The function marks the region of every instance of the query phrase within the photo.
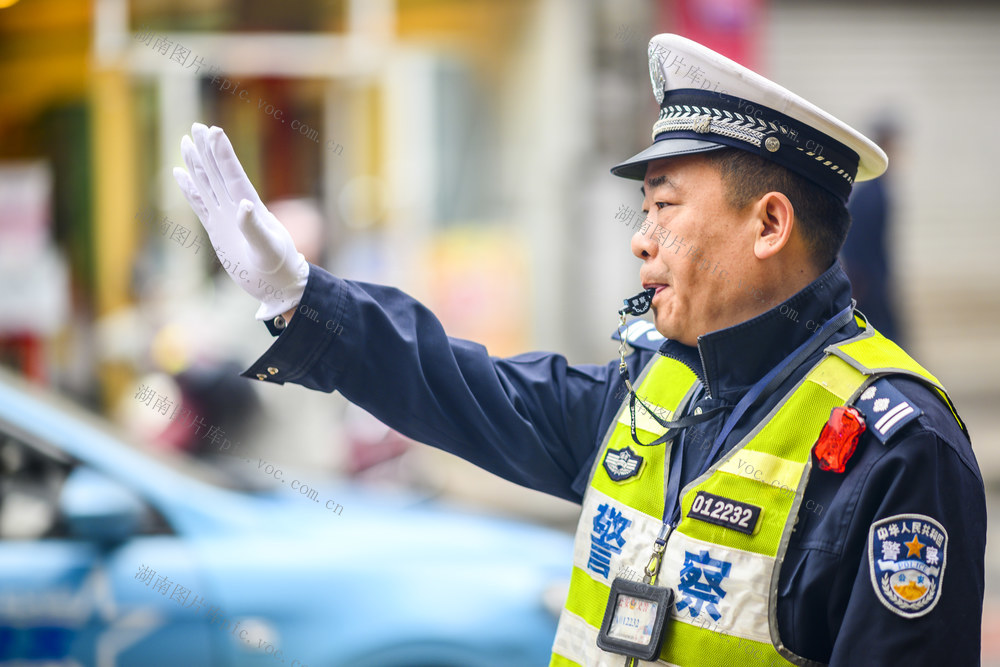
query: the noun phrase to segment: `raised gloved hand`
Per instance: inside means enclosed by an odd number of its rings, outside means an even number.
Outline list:
[[[304,291],[310,267],[302,254],[298,252],[288,231],[264,206],[236,156],[231,143],[221,128],[195,123],[192,127],[192,137],[184,136],[181,142],[182,156],[188,171],[176,167],[172,172],[184,195],[207,232],[223,267],[240,287],[262,303],[254,316],[259,320],[268,320],[297,306]]]

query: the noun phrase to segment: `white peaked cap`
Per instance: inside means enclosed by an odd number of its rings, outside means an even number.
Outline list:
[[[642,181],[648,161],[730,147],[745,150],[777,163],[807,178],[846,201],[854,182],[875,178],[887,170],[887,156],[878,146],[855,129],[785,88],[700,44],[675,34],[659,34],[650,39],[648,53],[652,88],[661,110],[652,132],[653,145],[611,169],[613,174]]]

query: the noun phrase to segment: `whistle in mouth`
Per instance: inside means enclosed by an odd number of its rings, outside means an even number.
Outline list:
[[[632,297],[624,299],[625,307],[618,312],[621,313],[638,316],[647,312],[650,308],[653,297],[655,293],[655,288],[648,288]]]

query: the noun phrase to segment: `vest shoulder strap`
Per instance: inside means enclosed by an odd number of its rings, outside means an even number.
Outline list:
[[[905,375],[920,381],[934,390],[949,409],[964,433],[968,436],[967,428],[945,389],[938,379],[917,362],[895,343],[885,337],[868,323],[866,329],[856,336],[829,347],[827,351],[841,359],[865,375],[870,376],[862,391],[861,396],[870,391],[870,385],[879,384],[879,386],[892,387],[886,382],[878,381],[888,375]],[[888,398],[897,406],[902,403],[898,398],[903,396],[895,389],[895,396],[883,396],[879,398]],[[902,426],[900,422],[895,422],[892,433]],[[870,392],[868,399],[876,399]],[[887,429],[886,437],[892,434]],[[918,416],[913,414],[911,418]]]

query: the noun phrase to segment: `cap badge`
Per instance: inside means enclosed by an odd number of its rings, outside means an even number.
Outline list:
[[[662,104],[664,98],[666,82],[663,76],[661,67],[662,59],[662,55],[657,54],[653,49],[651,43],[649,51],[649,64],[650,78],[654,94],[658,104]]]

